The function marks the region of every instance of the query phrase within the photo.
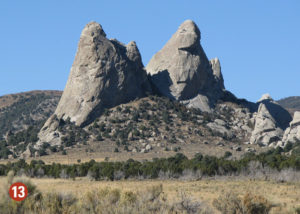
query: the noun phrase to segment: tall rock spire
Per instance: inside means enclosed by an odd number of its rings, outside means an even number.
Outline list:
[[[55,112],[57,117],[66,119],[69,118],[78,125],[84,125],[92,121],[95,117],[100,115],[104,108],[109,108],[145,95],[145,92],[150,89],[138,49],[133,41],[127,47],[116,40],[110,40],[106,38],[106,35],[101,26],[95,22],[90,22],[83,30],[81,35],[77,53],[72,67],[68,81],[61,99]]]
[[[201,36],[200,31],[195,23],[190,20],[188,20],[181,24],[177,31],[160,51],[153,56],[146,68],[147,73],[151,74],[152,80],[154,84],[160,93],[173,99],[178,100],[205,111],[209,111],[210,107],[213,102],[213,99],[217,99],[223,94],[224,86],[219,60],[215,60],[209,61],[200,43]]]
[[[141,56],[135,42],[130,42],[127,46],[114,39],[114,40],[107,39],[101,25],[95,22],[91,22],[85,26],[81,34],[76,55],[64,92],[53,116],[49,118],[39,134],[40,141],[50,142],[59,135],[52,135],[57,128],[57,121],[61,119],[67,120],[68,118],[78,126],[84,126],[90,123],[96,118],[101,115],[105,108],[110,108],[120,104],[128,102],[137,98],[145,96],[149,91],[151,94],[151,86],[148,80],[146,72],[143,67]]]

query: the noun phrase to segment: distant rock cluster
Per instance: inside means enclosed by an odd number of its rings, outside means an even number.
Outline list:
[[[114,39],[108,39],[100,24],[93,22],[87,24],[83,30],[81,35],[76,56],[63,94],[55,112],[47,121],[39,134],[39,146],[44,142],[60,145],[59,120],[69,120],[79,126],[84,127],[91,123],[107,109],[151,94],[158,94],[180,102],[189,107],[210,113],[220,110],[215,107],[223,102],[227,102],[222,108],[226,110],[229,102],[235,104],[228,108],[235,112],[236,118],[229,117],[227,121],[217,119],[206,124],[210,129],[215,130],[231,138],[242,133],[244,138],[248,137],[250,143],[265,146],[283,146],[288,142],[295,142],[300,140],[300,113],[296,112],[293,120],[288,112],[274,101],[269,95],[264,95],[256,104],[240,100],[225,89],[219,58],[209,60],[200,44],[201,36],[200,30],[193,21],[187,20],[182,24],[164,47],[153,56],[148,65],[144,68],[140,53],[135,42],[125,45]]]
[[[291,122],[289,126],[285,131],[282,141],[285,142],[289,142],[293,143],[300,142],[300,112],[298,111],[297,110],[294,114],[293,120]]]
[[[250,139],[250,144],[261,144],[265,146],[272,145],[277,145],[277,143],[281,141],[284,131],[289,125],[289,123],[292,119],[289,113],[272,99],[270,95],[266,94],[257,102],[259,105],[258,110],[255,116],[254,115],[255,121],[255,126]]]

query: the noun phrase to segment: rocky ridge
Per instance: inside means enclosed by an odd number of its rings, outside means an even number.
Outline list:
[[[24,130],[30,126],[34,126],[38,124],[43,123],[55,110],[58,102],[61,96],[62,91],[29,91],[29,92],[7,95],[0,97],[0,138],[6,138],[7,133],[15,133]]]
[[[232,142],[242,145],[257,144],[263,147],[270,146],[283,146],[298,133],[295,123],[290,123],[292,119],[288,112],[273,100],[269,95],[264,95],[257,103],[253,103],[239,99],[225,89],[219,58],[208,59],[200,43],[201,35],[199,28],[193,21],[187,20],[178,29],[162,49],[153,56],[148,65],[144,68],[139,51],[135,42],[125,45],[115,39],[108,39],[101,25],[94,22],[87,24],[81,34],[77,52],[66,86],[60,101],[53,115],[48,119],[39,133],[39,141],[33,146],[36,151],[48,144],[50,147],[73,146],[77,143],[105,141],[123,142],[127,146],[126,151],[146,151],[166,140],[172,142],[178,141],[187,145],[197,143],[202,144],[208,140],[217,146],[223,147]],[[168,98],[172,103],[157,99],[154,100],[167,104],[168,108],[158,104],[154,104],[155,108],[144,108],[140,110],[134,108],[124,109],[119,106],[154,95],[158,95],[165,99]],[[190,130],[178,131],[179,135],[172,132],[178,127],[186,126],[185,119],[193,120]],[[198,139],[191,137],[191,133],[199,135]],[[155,123],[160,124],[164,119],[163,127],[158,127]],[[144,133],[142,138],[136,133]],[[168,131],[173,137],[166,136]],[[145,144],[144,148],[138,145],[142,143]],[[193,117],[191,112],[198,112]],[[116,107],[122,109],[111,111]],[[105,128],[97,130],[105,124]],[[174,118],[181,118],[181,122]],[[169,107],[178,105],[182,107]],[[161,128],[168,126],[167,130]],[[136,127],[142,127],[141,131]],[[293,119],[297,121],[298,116]],[[239,145],[237,151],[241,150]]]
[[[143,154],[152,155],[159,157],[179,151],[187,154],[191,157],[201,148],[202,153],[220,156],[224,154],[224,151],[231,151],[236,158],[247,152],[258,150],[257,145],[252,145],[242,144],[239,142],[246,142],[252,130],[250,120],[252,113],[245,108],[236,104],[230,103],[217,104],[215,113],[202,112],[197,109],[192,108],[188,108],[184,105],[176,101],[172,101],[168,98],[151,95],[128,103],[119,105],[106,111],[91,124],[83,128],[78,127],[69,120],[65,121],[55,119],[60,128],[53,131],[56,136],[59,133],[60,142],[51,141],[50,147],[42,146],[46,149],[46,154],[51,154],[53,150],[59,151],[63,148],[67,149],[71,148],[87,148],[87,154],[91,154],[95,152],[104,155],[106,152],[113,156],[115,152],[120,152],[124,155],[129,155],[133,157]],[[37,149],[34,155],[35,157],[45,153],[41,148]]]
[[[153,56],[145,70],[136,44],[132,42],[126,46],[116,40],[107,39],[101,25],[94,22],[90,23],[83,29],[80,39],[77,52],[66,87],[55,113],[48,120],[39,134],[40,141],[38,145],[44,142],[50,142],[55,145],[60,145],[62,134],[58,130],[59,124],[63,121],[69,120],[79,126],[84,127],[103,114],[104,110],[146,95],[152,93],[157,93],[172,100],[180,102],[190,108],[196,108],[203,112],[213,113],[220,110],[223,103],[242,104],[242,111],[232,107],[231,111],[237,111],[236,118],[244,122],[229,123],[235,119],[226,118],[228,121],[217,120],[209,122],[207,126],[212,130],[216,130],[229,138],[236,137],[241,140],[241,132],[244,140],[248,135],[250,144],[259,144],[265,146],[278,144],[291,120],[286,110],[281,107],[268,95],[264,95],[256,104],[239,100],[232,94],[225,90],[220,61],[216,58],[209,61],[200,43],[201,37],[200,30],[192,20],[186,20],[178,29],[162,49]],[[248,125],[253,124],[253,131]],[[147,70],[150,79],[146,77]],[[236,130],[235,135],[232,130]],[[227,108],[226,104],[222,107]]]
[[[289,96],[291,97],[282,98],[284,99],[277,100],[277,104],[278,103],[283,107],[288,110],[291,114],[292,115],[295,113],[293,112],[300,111],[300,96]]]

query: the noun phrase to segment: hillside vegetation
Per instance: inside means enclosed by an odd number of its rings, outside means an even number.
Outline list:
[[[97,152],[101,152],[100,156],[107,157],[107,153],[114,157],[117,152],[119,157],[126,155],[126,160],[133,156],[140,154],[153,154],[153,157],[165,157],[167,152],[182,152],[190,157],[200,151],[205,154],[211,154],[222,156],[225,151],[230,151],[236,158],[250,151],[254,152],[259,149],[257,145],[252,145],[244,144],[249,137],[250,131],[254,128],[250,118],[251,112],[237,104],[229,103],[221,103],[216,106],[217,111],[213,113],[208,113],[202,112],[196,109],[189,109],[184,105],[166,98],[157,96],[149,96],[110,109],[106,109],[103,115],[93,121],[95,122],[83,128],[75,125],[70,119],[55,119],[59,129],[53,134],[60,139],[62,143],[61,145],[52,145],[47,142],[42,142],[37,149],[35,145],[38,140],[37,133],[40,128],[39,124],[31,126],[24,130],[19,132],[11,133],[2,142],[2,147],[6,147],[6,152],[0,157],[7,158],[10,154],[14,157],[20,157],[25,150],[27,157],[36,157],[58,153],[66,154],[75,149],[79,155]],[[243,126],[243,130],[237,130],[238,124]]]
[[[287,109],[292,113],[296,111],[300,111],[300,96],[292,96],[290,97],[284,98],[277,101],[281,106]]]
[[[31,126],[37,126],[44,122],[54,111],[59,100],[61,95],[61,91],[34,91],[30,92],[22,93],[17,94],[7,95],[0,97],[0,137],[4,137],[5,134],[9,131],[14,133],[25,129]]]
[[[0,158],[8,158],[9,155],[16,157],[17,151],[25,152],[27,145],[31,142],[35,142],[38,140],[37,135],[41,127],[47,118],[54,112],[61,95],[61,91],[33,91],[31,92],[21,93],[17,94],[7,95],[0,97]]]
[[[151,161],[143,161],[141,162],[131,159],[121,162],[111,162],[107,160],[103,162],[97,162],[93,160],[83,163],[79,159],[77,164],[46,164],[40,160],[32,160],[29,164],[22,159],[14,163],[10,163],[0,165],[0,176],[6,175],[11,169],[18,174],[24,174],[31,177],[73,178],[78,177],[88,177],[93,180],[102,180],[139,179],[161,179],[180,178],[184,177],[190,179],[201,179],[202,177],[221,176],[237,176],[241,175],[261,179],[265,179],[281,181],[297,181],[300,177],[300,142],[296,144],[289,144],[284,150],[280,147],[258,155],[249,153],[239,160],[233,160],[229,152],[225,153],[223,157],[218,158],[213,156],[205,155],[198,153],[191,160],[179,152],[175,156],[167,158],[155,158]],[[285,176],[287,172],[290,176]]]
[[[36,150],[35,145],[38,140],[38,133],[45,120],[54,110],[60,96],[60,92],[44,93],[40,92],[31,95],[21,96],[8,107],[1,108],[2,116],[7,121],[15,121],[10,124],[20,124],[18,125],[5,126],[2,120],[1,125],[7,130],[5,138],[0,141],[0,159],[23,157],[24,151],[28,157],[35,158],[51,154],[57,160],[56,154],[62,154],[62,158],[69,160],[69,153],[76,158],[70,162],[76,162],[79,158],[88,161],[85,157],[91,159],[96,156],[117,161],[125,161],[131,158],[140,160],[147,159],[169,157],[179,152],[184,153],[188,158],[193,158],[195,154],[200,152],[204,155],[213,155],[221,158],[225,153],[231,154],[232,158],[240,158],[245,154],[265,151],[268,149],[255,145],[245,144],[253,127],[251,120],[251,112],[237,104],[226,102],[217,104],[215,113],[207,113],[194,109],[189,109],[176,101],[172,101],[167,98],[156,96],[151,96],[144,98],[106,110],[103,115],[95,119],[94,123],[83,128],[77,126],[69,120],[58,120],[58,135],[62,143],[59,147],[46,142]],[[242,121],[244,129],[237,130],[236,125]],[[219,126],[211,126],[214,124],[223,124]],[[15,115],[26,115],[21,118]]]

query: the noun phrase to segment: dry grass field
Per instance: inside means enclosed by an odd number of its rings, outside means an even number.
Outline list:
[[[211,207],[214,199],[216,199],[220,196],[224,196],[226,193],[231,192],[238,194],[239,196],[243,196],[248,193],[251,193],[255,195],[260,195],[267,199],[274,207],[271,209],[271,213],[284,214],[295,213],[295,208],[300,207],[300,183],[276,183],[264,181],[237,180],[227,179],[192,181],[166,180],[148,180],[138,181],[134,180],[120,181],[90,181],[85,178],[78,178],[75,180],[53,179],[32,179],[32,181],[42,193],[56,192],[71,193],[76,196],[79,197],[90,191],[108,187],[113,189],[117,188],[123,191],[130,191],[135,192],[140,191],[144,191],[149,187],[162,184],[164,193],[169,202],[175,202],[180,199],[180,195],[184,193],[193,200],[201,201]],[[0,180],[0,185],[1,187],[6,180],[3,176]]]

